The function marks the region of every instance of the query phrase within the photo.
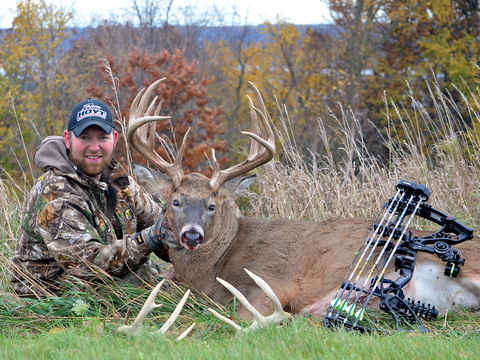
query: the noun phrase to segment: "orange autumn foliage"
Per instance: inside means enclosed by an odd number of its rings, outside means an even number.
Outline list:
[[[172,121],[157,122],[157,132],[164,139],[165,147],[157,142],[156,151],[167,160],[177,151],[188,129],[191,128],[187,141],[183,163],[185,171],[195,171],[208,174],[209,168],[206,154],[210,155],[211,148],[214,148],[217,154],[226,151],[227,143],[217,138],[225,132],[220,125],[221,107],[210,107],[207,92],[207,87],[212,81],[205,72],[201,73],[197,61],[188,62],[183,51],[176,49],[172,54],[166,50],[155,54],[143,53],[136,48],[126,57],[126,61],[117,61],[109,55],[107,60],[112,72],[105,71],[105,60],[99,67],[99,73],[103,84],[98,84],[98,76],[90,78],[89,93],[114,105],[117,115],[121,123],[128,125],[129,108],[138,90],[148,86],[157,79],[166,78],[157,88],[158,99],[163,101],[161,115],[171,115]],[[127,154],[124,140],[121,135],[117,151],[117,157],[122,163],[127,161]],[[146,161],[138,154],[133,152],[132,159],[141,163]],[[228,161],[227,157],[217,155],[220,165],[224,166]],[[104,82],[109,83],[117,91],[112,91],[105,86]],[[117,97],[122,100],[120,104],[114,102]],[[111,80],[113,72],[116,80]]]

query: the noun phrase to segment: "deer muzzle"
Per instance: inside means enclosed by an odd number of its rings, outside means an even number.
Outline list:
[[[189,250],[195,250],[199,245],[203,243],[204,238],[203,235],[203,231],[199,231],[196,229],[189,229],[187,230],[182,232],[181,238],[182,240],[183,245]]]

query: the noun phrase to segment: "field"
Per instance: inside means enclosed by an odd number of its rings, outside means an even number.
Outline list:
[[[362,335],[352,332],[327,330],[320,321],[305,317],[298,317],[282,326],[274,326],[248,334],[239,335],[210,315],[206,308],[218,306],[199,294],[191,297],[172,331],[165,336],[150,333],[163,324],[186,289],[171,283],[167,284],[156,300],[165,305],[148,316],[145,331],[135,336],[120,335],[116,330],[122,323],[130,307],[133,318],[137,314],[152,287],[146,284],[142,288],[127,287],[106,279],[103,285],[94,287],[72,283],[71,289],[58,298],[19,299],[12,293],[9,281],[9,259],[14,249],[21,213],[24,187],[6,176],[0,184],[0,220],[4,225],[0,230],[1,249],[0,254],[0,322],[2,334],[0,341],[0,359],[135,359],[166,358],[184,359],[223,358],[256,358],[260,359],[303,358],[343,359],[348,358],[456,358],[475,359],[480,355],[480,314],[459,309],[426,324],[430,331],[425,334],[414,332],[401,332],[388,335]],[[290,134],[288,116],[279,109],[273,118],[279,140],[281,159],[266,165],[257,171],[258,183],[242,204],[243,212],[270,218],[289,218],[313,221],[337,217],[371,217],[376,215],[384,203],[395,192],[395,186],[401,178],[426,184],[432,193],[429,203],[478,231],[480,223],[480,186],[478,181],[480,172],[480,140],[474,130],[480,120],[474,106],[479,98],[477,94],[463,105],[472,107],[472,125],[460,136],[458,132],[458,120],[453,121],[455,111],[441,91],[433,91],[432,95],[437,105],[435,120],[421,106],[408,113],[397,107],[392,115],[386,114],[388,121],[400,123],[404,131],[401,141],[395,134],[387,134],[383,139],[390,152],[389,162],[382,162],[368,155],[358,120],[347,112],[338,121],[337,137],[333,140],[323,136],[326,152],[320,156],[304,157]],[[193,322],[197,323],[192,333],[179,343],[174,337]],[[325,134],[323,122],[319,119],[318,133]],[[223,312],[235,317],[233,309],[219,308]]]
[[[66,327],[57,332],[23,336],[4,335],[0,341],[0,357],[4,359],[137,359],[209,359],[213,358],[224,359],[345,359],[349,358],[364,359],[395,359],[416,358],[421,359],[443,358],[476,359],[480,351],[479,336],[460,334],[454,332],[438,334],[416,335],[401,333],[389,336],[361,336],[345,332],[331,332],[322,327],[303,320],[295,320],[281,328],[271,327],[245,336],[233,336],[229,334],[216,335],[209,338],[194,338],[178,343],[169,338],[162,338],[155,334],[146,334],[133,338],[124,337],[109,331],[100,331],[90,324],[79,327]]]

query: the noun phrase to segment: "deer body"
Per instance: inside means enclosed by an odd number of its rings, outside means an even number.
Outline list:
[[[240,191],[255,178],[251,177],[230,180],[215,194],[210,187],[208,178],[197,174],[186,175],[180,186],[163,193],[167,204],[166,218],[176,238],[176,244],[170,244],[169,256],[179,280],[219,302],[226,303],[232,300],[232,295],[215,278],[220,277],[233,285],[249,299],[258,298],[252,303],[262,312],[270,312],[271,302],[246,273],[244,267],[267,281],[273,289],[283,306],[294,312],[299,312],[321,299],[333,296],[332,292],[338,288],[371,224],[371,219],[348,219],[317,222],[286,220],[268,220],[252,217],[237,217],[238,209],[234,201]],[[162,173],[135,164],[134,170],[141,185],[149,192],[155,195],[171,183]],[[202,233],[202,240],[199,244],[188,243],[184,233],[195,229]],[[212,220],[204,215],[213,204],[216,209]],[[191,189],[196,189],[193,195]]]
[[[293,313],[305,312],[315,316],[323,315],[343,280],[369,228],[373,223],[373,219],[339,219],[317,222],[286,220],[268,220],[252,217],[237,217],[237,208],[234,201],[239,189],[251,183],[252,177],[231,180],[215,194],[209,186],[209,179],[199,174],[189,174],[179,187],[164,194],[167,204],[166,218],[176,236],[175,243],[170,245],[169,255],[178,279],[198,291],[206,294],[215,301],[226,304],[233,300],[233,295],[215,280],[221,278],[234,286],[263,314],[271,313],[272,305],[269,299],[245,272],[245,268],[267,281],[286,310]],[[419,253],[414,277],[405,290],[406,296],[445,309],[460,305],[474,309],[480,308],[480,263],[474,259],[480,252],[478,238],[458,245],[467,264],[460,272],[459,278],[451,279],[443,274],[445,266],[435,255]],[[135,171],[140,183],[148,192],[157,193],[161,183],[171,183],[164,175],[152,169],[140,169],[136,164]],[[185,233],[196,229],[202,234],[200,243],[192,243],[187,240]],[[208,219],[205,214],[213,204],[215,209],[212,219]],[[248,317],[248,313],[239,308],[239,315]],[[176,213],[186,214],[190,216],[180,216]],[[394,276],[392,268],[390,276]]]
[[[208,270],[216,277],[223,279],[236,287],[263,314],[272,313],[271,302],[245,272],[244,267],[267,281],[286,310],[293,313],[305,311],[307,307],[319,301],[328,304],[333,297],[332,292],[338,288],[351,263],[343,262],[338,256],[342,258],[349,257],[353,260],[354,254],[364,237],[368,227],[366,219],[355,220],[352,227],[352,220],[340,220],[315,223],[287,220],[264,220],[248,217],[240,217],[238,221],[238,233],[224,253],[218,259],[215,267]],[[231,294],[214,280],[215,287],[207,295],[220,302],[230,302],[232,298]],[[195,280],[189,272],[190,266],[186,264],[186,281],[196,287]],[[208,250],[204,249],[205,260],[208,261]],[[172,254],[172,261],[176,262],[176,255]],[[188,259],[188,254],[178,254]],[[332,277],[332,270],[339,273]]]
[[[274,291],[284,309],[294,313],[306,312],[316,316],[323,314],[334,297],[367,234],[369,228],[373,223],[373,219],[339,219],[320,222],[311,222],[287,220],[267,220],[251,217],[239,217],[235,200],[254,180],[256,176],[238,177],[273,158],[275,150],[273,134],[268,124],[268,117],[259,92],[254,88],[258,109],[250,102],[253,133],[243,133],[252,138],[250,154],[244,162],[226,170],[220,170],[213,154],[212,159],[213,174],[210,179],[200,174],[182,174],[181,161],[185,142],[180,148],[175,161],[170,165],[153,151],[153,135],[147,136],[146,130],[153,118],[151,105],[146,111],[147,101],[141,98],[138,111],[136,98],[131,113],[145,117],[130,122],[128,132],[130,143],[161,171],[151,169],[138,164],[134,166],[134,171],[141,185],[152,195],[164,197],[166,204],[165,218],[176,238],[168,239],[169,255],[178,279],[198,291],[206,294],[216,301],[226,304],[233,300],[233,296],[215,278],[221,278],[234,286],[263,314],[271,313],[271,302],[243,269],[247,269],[266,281]],[[414,276],[404,290],[407,297],[434,305],[445,310],[457,305],[462,305],[472,309],[480,309],[480,262],[476,259],[480,254],[480,247],[478,238],[456,246],[467,261],[458,278],[451,279],[442,274],[445,266],[435,255],[418,253]],[[239,315],[249,317],[243,309],[239,309]],[[260,114],[260,128],[257,123],[256,113]],[[149,97],[153,84],[145,94]]]

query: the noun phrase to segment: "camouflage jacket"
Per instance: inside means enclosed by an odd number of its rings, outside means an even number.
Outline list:
[[[54,292],[59,289],[63,277],[70,275],[80,278],[88,279],[99,271],[115,276],[122,275],[146,262],[152,250],[134,234],[154,224],[160,215],[161,208],[123,169],[114,159],[99,181],[82,173],[70,162],[63,138],[51,136],[45,139],[35,153],[34,162],[44,173],[38,180],[26,199],[16,250],[12,258],[12,285],[18,295],[28,295]]]

